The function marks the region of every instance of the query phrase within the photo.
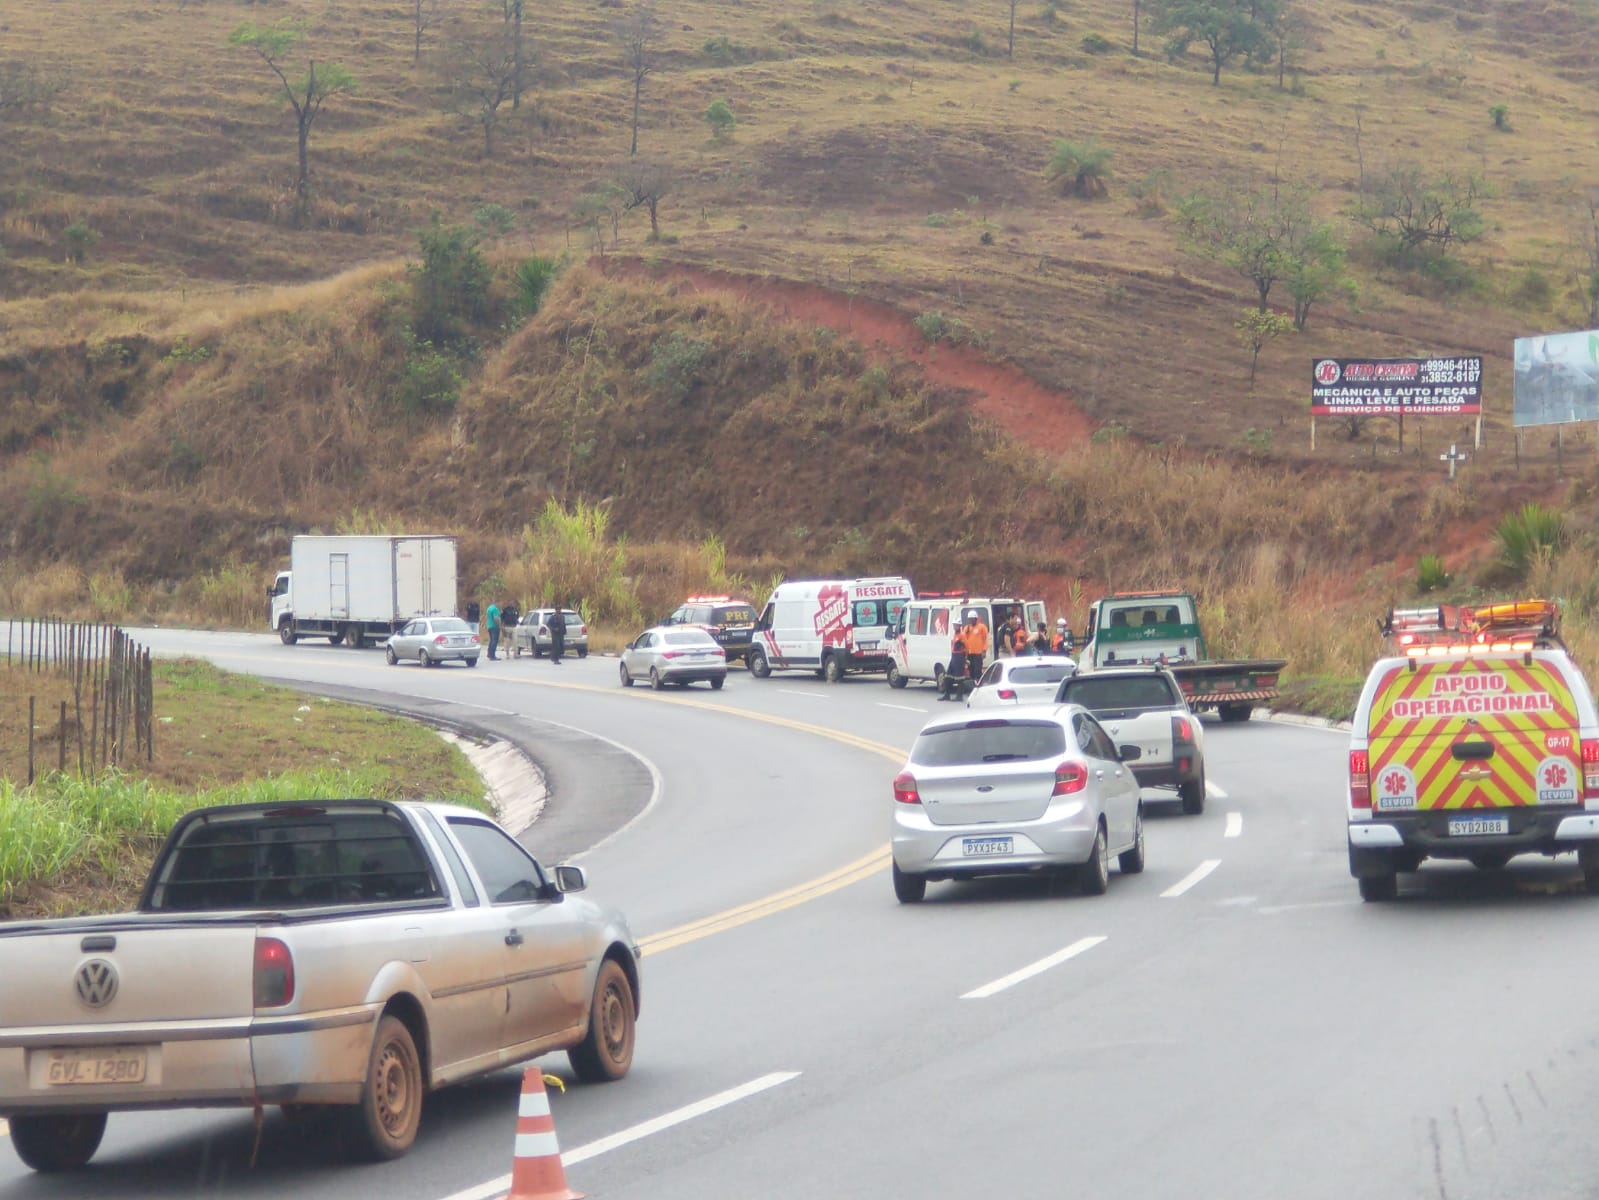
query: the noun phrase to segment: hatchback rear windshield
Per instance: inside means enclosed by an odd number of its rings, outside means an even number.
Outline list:
[[[1009,674],[1010,681],[1021,684],[1058,683],[1074,674],[1076,667],[1063,663],[1056,664],[1013,667]]]
[[[702,630],[675,630],[667,632],[663,636],[666,644],[675,646],[688,645],[716,645],[714,639],[708,634]]]
[[[1172,707],[1178,702],[1166,678],[1158,675],[1115,677],[1089,675],[1073,677],[1065,682],[1057,699],[1084,705],[1091,711],[1154,709]]]
[[[463,620],[455,619],[442,619],[433,621],[432,628],[435,632],[474,632],[473,627]]]
[[[980,721],[964,725],[927,731],[920,735],[912,749],[911,762],[926,766],[974,765],[994,762],[1047,760],[1064,755],[1066,746],[1064,728],[1056,722],[1010,722]]]

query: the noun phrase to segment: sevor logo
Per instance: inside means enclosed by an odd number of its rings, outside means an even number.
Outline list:
[[[1541,761],[1537,769],[1537,803],[1542,804],[1574,804],[1578,802],[1575,767],[1568,759],[1550,756]]]
[[[1316,382],[1322,384],[1332,384],[1338,382],[1340,375],[1340,369],[1338,363],[1334,360],[1323,360],[1315,364],[1314,377]]]
[[[103,959],[93,959],[78,968],[75,977],[75,989],[80,1000],[89,1008],[102,1008],[109,1004],[118,992],[118,975],[113,963]]]

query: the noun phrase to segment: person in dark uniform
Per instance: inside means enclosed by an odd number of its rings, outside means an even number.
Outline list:
[[[555,607],[552,611],[546,624],[550,631],[551,639],[550,659],[556,665],[560,665],[563,656],[566,631],[566,623],[563,610],[559,607]]]

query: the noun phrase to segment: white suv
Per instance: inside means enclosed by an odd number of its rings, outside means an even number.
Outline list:
[[[1117,745],[1137,745],[1141,753],[1131,769],[1142,787],[1175,787],[1185,813],[1193,815],[1203,812],[1206,791],[1202,725],[1189,707],[1172,673],[1162,666],[1152,664],[1102,668],[1063,680],[1056,693],[1055,702],[1080,704],[1094,714]]]

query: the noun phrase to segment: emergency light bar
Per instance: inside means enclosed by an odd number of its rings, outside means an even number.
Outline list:
[[[1443,643],[1411,646],[1406,649],[1406,655],[1411,658],[1440,657],[1455,654],[1479,655],[1493,653],[1508,653],[1529,651],[1535,648],[1534,641],[1528,640],[1494,642],[1478,641],[1463,643]]]
[[[732,600],[731,596],[721,595],[716,595],[712,596],[691,596],[686,598],[685,603],[726,603]]]

